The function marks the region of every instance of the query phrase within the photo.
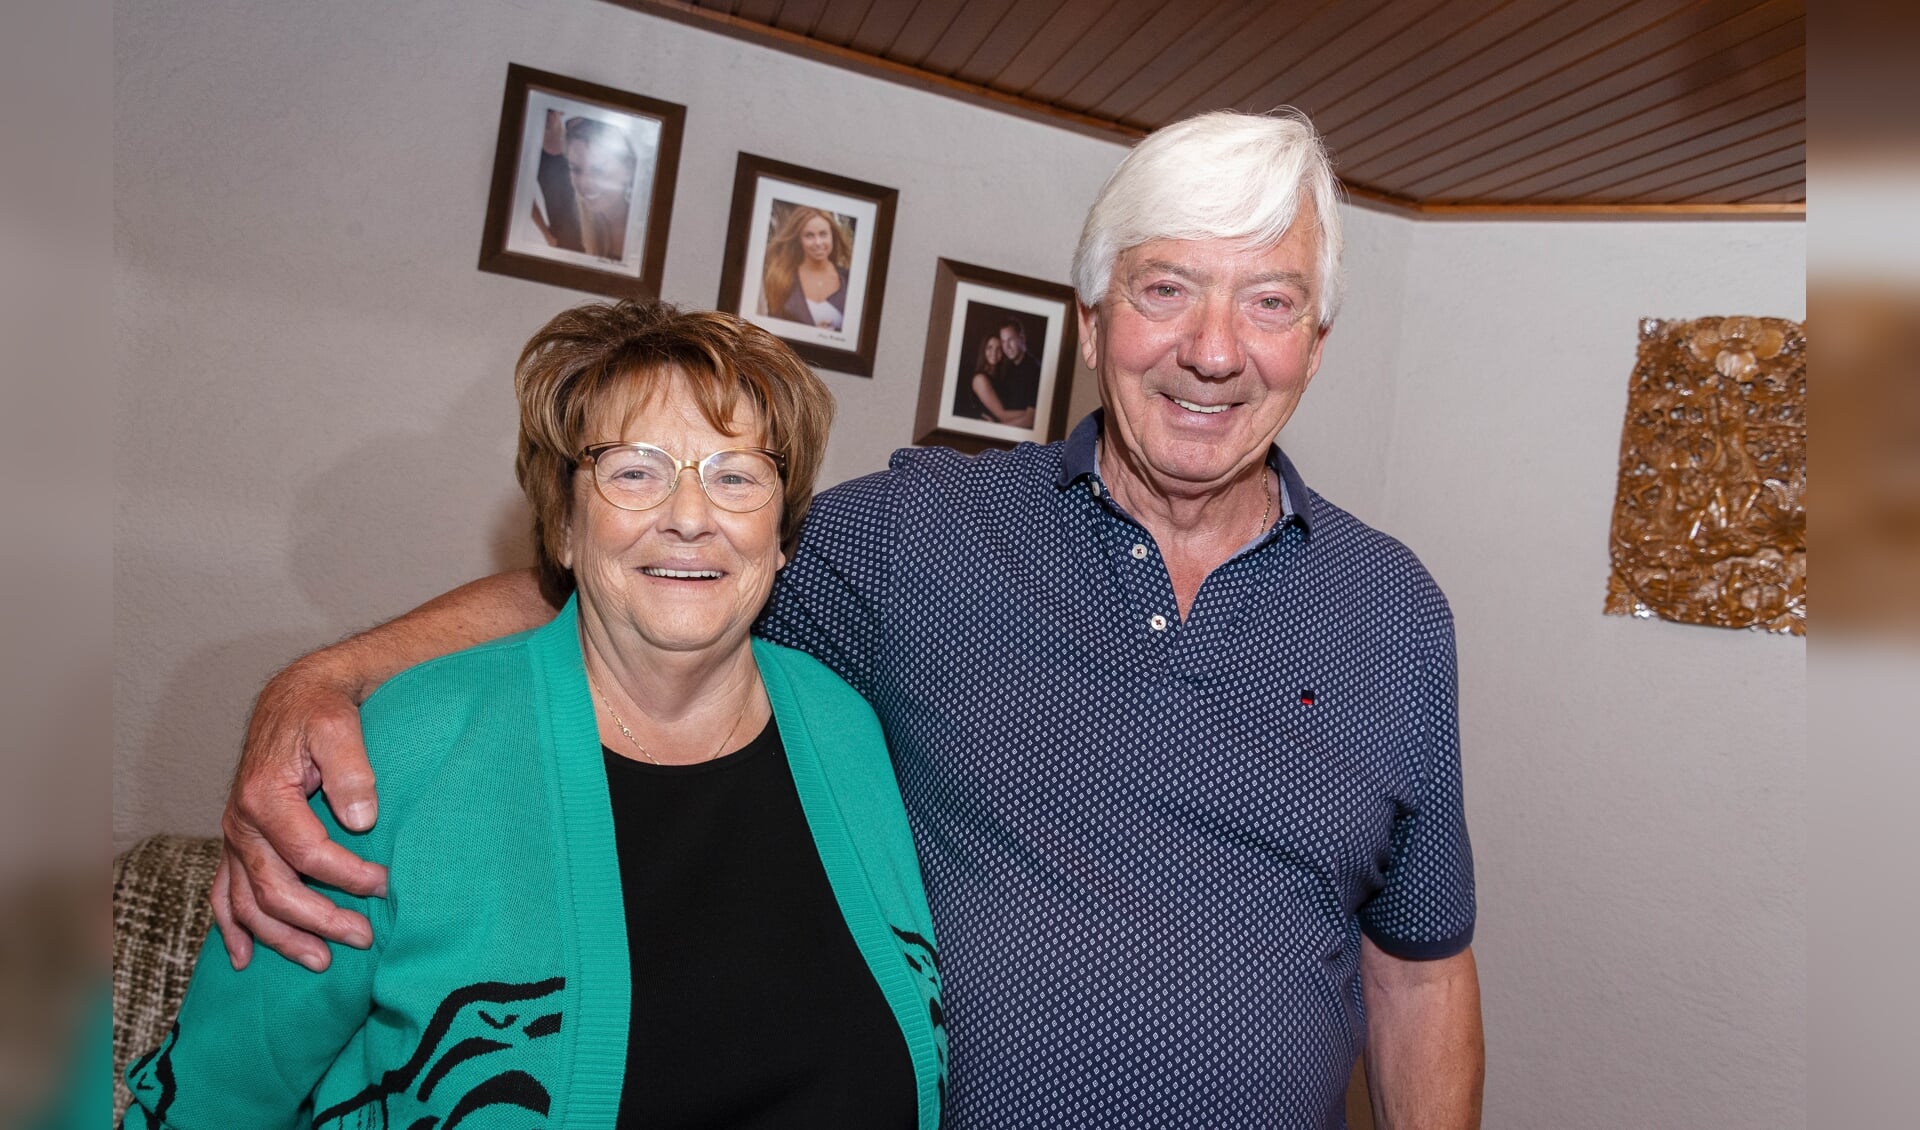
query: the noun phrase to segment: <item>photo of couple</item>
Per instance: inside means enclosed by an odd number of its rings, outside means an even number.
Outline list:
[[[916,416],[916,444],[948,446],[966,452],[1062,439],[1077,349],[1073,291],[1068,286],[942,258],[937,261],[919,407]]]
[[[979,302],[968,302],[964,323],[963,341],[975,344],[957,371],[951,408],[952,415],[1025,429],[1033,429],[1041,377],[1040,355],[1045,349],[1048,319]]]

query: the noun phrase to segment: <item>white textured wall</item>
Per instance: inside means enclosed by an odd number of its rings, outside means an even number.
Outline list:
[[[875,379],[824,374],[842,404],[826,479],[864,474],[910,438],[934,258],[943,256],[1062,281],[1084,208],[1121,149],[586,0],[535,6],[497,0],[287,5],[125,2],[116,10],[115,255],[116,271],[115,846],[158,830],[211,832],[253,689],[281,661],[479,574],[528,560],[512,471],[511,357],[545,317],[588,296],[474,270],[505,70],[509,60],[679,102],[690,108],[663,288],[668,299],[709,306],[716,296],[735,154],[742,149],[897,187],[901,196]],[[1803,1125],[1803,655],[1798,641],[1600,617],[1613,468],[1639,316],[1802,312],[1802,228],[1713,224],[1434,225],[1349,209],[1349,302],[1286,443],[1315,487],[1411,544],[1447,588],[1459,620],[1469,796],[1484,907],[1479,939],[1489,1028],[1488,1127]]]
[[[204,1],[120,4],[116,14],[115,242],[118,370],[115,847],[154,830],[212,832],[250,699],[265,674],[300,651],[387,617],[463,580],[530,560],[511,462],[515,419],[509,369],[521,343],[554,312],[593,296],[475,270],[506,69],[511,61],[681,103],[689,109],[662,291],[668,299],[710,307],[716,299],[737,153],[747,151],[898,188],[899,205],[874,379],[824,372],[841,405],[824,479],[828,483],[877,469],[911,438],[935,259],[942,256],[1062,282],[1085,209],[1122,147],[974,108],[592,1],[531,5],[498,0],[278,5]]]
[[[1468,803],[1483,904],[1478,936],[1489,1038],[1488,1126],[1597,1130],[1625,1127],[1796,1127],[1805,1125],[1804,811],[1805,645],[1797,639],[1602,616],[1617,452],[1639,318],[1744,313],[1804,318],[1804,228],[1797,224],[1512,224],[1421,224],[1409,263],[1386,527],[1418,550],[1449,596],[1458,622]]]

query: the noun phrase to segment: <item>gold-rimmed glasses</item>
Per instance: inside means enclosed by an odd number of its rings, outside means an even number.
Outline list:
[[[587,446],[578,457],[580,464],[591,468],[598,493],[610,504],[629,511],[644,511],[658,506],[674,493],[683,471],[693,470],[705,495],[717,508],[738,514],[761,510],[778,492],[787,461],[784,453],[762,448],[739,448],[717,451],[699,459],[682,460],[651,444],[615,442]]]

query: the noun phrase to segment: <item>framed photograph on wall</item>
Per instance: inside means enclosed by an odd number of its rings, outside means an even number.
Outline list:
[[[1068,402],[1077,353],[1077,316],[1071,287],[943,259],[938,259],[914,443],[949,446],[970,453],[990,447],[1011,447],[1022,441],[1051,442],[1064,438]]]
[[[615,297],[658,297],[685,117],[683,106],[513,64],[509,66],[479,269]]]
[[[754,322],[789,343],[802,358],[819,367],[861,376],[872,376],[898,190],[743,153],[738,158],[717,308]]]

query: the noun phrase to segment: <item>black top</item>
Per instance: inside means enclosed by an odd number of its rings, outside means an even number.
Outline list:
[[[578,252],[584,252],[584,241],[566,156],[547,153],[543,149],[540,156],[536,177],[546,207],[545,212],[548,227],[559,247]]]
[[[1013,412],[1036,406],[1040,379],[1040,358],[1030,351],[1024,352],[1020,360],[1003,359],[993,378],[994,389],[1006,411]]]
[[[904,1038],[840,911],[809,831],[777,728],[772,720],[752,743],[725,758],[689,766],[657,766],[605,752],[633,968],[631,1023],[619,1127],[912,1128],[917,1118],[915,1079]]]

